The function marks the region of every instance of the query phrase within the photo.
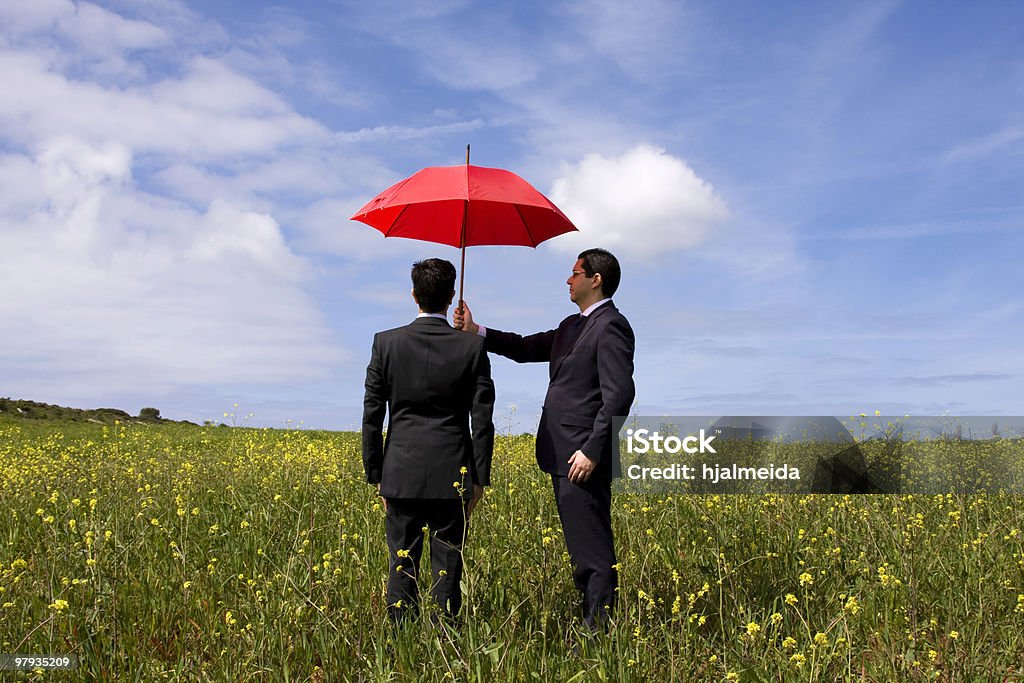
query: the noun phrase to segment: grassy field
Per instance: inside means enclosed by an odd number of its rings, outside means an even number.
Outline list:
[[[494,484],[469,526],[464,623],[459,632],[434,629],[426,619],[396,633],[387,625],[383,593],[387,564],[382,511],[371,487],[363,483],[358,434],[139,424],[31,423],[0,420],[0,653],[76,653],[81,665],[76,674],[22,672],[11,678],[131,680],[354,681],[941,680],[1024,680],[1024,504],[1015,496],[615,496],[613,513],[620,564],[620,605],[610,634],[592,641],[581,637],[575,617],[576,596],[549,485],[534,464],[532,436],[501,436],[496,444]]]

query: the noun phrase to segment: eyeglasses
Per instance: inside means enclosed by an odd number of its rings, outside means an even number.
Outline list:
[[[583,271],[573,270],[571,274],[570,278],[574,278],[580,275],[585,275],[585,271]]]

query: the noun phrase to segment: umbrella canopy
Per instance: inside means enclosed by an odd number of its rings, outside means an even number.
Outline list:
[[[459,248],[482,245],[514,245],[534,247],[547,239],[577,229],[570,220],[548,199],[518,175],[507,170],[467,165],[425,168],[383,191],[358,211],[352,218],[376,228],[387,237],[402,237],[444,244]]]
[[[561,210],[520,176],[507,170],[469,165],[469,145],[467,145],[466,164],[457,166],[425,168],[381,192],[350,218],[375,227],[387,237],[403,237],[448,245],[462,249],[459,287],[459,305],[462,306],[466,247],[482,245],[514,245],[535,247],[547,239],[577,229]]]

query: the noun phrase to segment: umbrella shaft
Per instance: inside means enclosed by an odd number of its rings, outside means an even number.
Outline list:
[[[464,204],[463,216],[460,239],[461,256],[459,286],[459,302],[458,306],[460,310],[463,304],[464,282],[466,243],[466,227],[468,216],[468,199]],[[467,145],[467,160],[469,150]]]

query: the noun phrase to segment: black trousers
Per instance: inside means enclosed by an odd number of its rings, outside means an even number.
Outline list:
[[[587,626],[594,628],[605,624],[614,606],[618,581],[611,523],[611,480],[593,478],[580,484],[573,483],[563,476],[552,475],[553,488],[566,545],[573,565],[573,577],[575,585],[583,594],[583,618]]]
[[[388,498],[385,528],[390,558],[390,569],[387,584],[387,601],[389,614],[394,621],[399,622],[418,611],[419,595],[417,583],[417,573],[424,543],[424,527],[429,528],[430,537],[431,595],[442,610],[453,618],[458,614],[462,600],[460,585],[463,569],[462,549],[465,529],[465,505],[460,499],[408,499]]]

